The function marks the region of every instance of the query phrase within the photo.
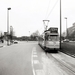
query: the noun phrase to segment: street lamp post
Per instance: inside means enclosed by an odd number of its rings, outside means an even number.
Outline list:
[[[67,26],[67,17],[65,17],[66,21],[66,39],[68,37],[68,33]]]
[[[30,35],[30,30],[29,32],[29,37]]]
[[[7,8],[7,44],[9,47],[9,10],[11,10],[11,8]]]
[[[29,32],[29,41],[30,39],[30,30]]]

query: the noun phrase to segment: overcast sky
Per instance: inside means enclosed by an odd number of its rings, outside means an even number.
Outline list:
[[[59,29],[60,25],[60,16],[59,18],[60,14],[59,5],[60,0],[0,0],[0,31],[4,31],[3,32],[7,31],[7,8],[10,7],[11,7],[11,10],[9,12],[10,16],[9,25],[12,26],[13,26],[15,33],[15,35],[20,36],[24,36],[29,35],[29,30],[30,32],[30,34],[36,31],[37,30],[41,33],[43,32],[44,28],[43,22],[42,20],[46,19],[50,20],[49,25],[48,23],[48,28],[51,27],[58,27]],[[69,18],[67,19],[68,27],[71,27],[72,25],[75,21],[75,0],[61,0],[62,2],[62,31],[65,31],[66,29],[66,20],[63,18],[65,17]],[[55,8],[54,6],[55,4]]]

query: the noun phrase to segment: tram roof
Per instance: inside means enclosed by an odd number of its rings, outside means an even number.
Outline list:
[[[52,30],[57,30],[58,32],[58,28],[56,27],[51,27],[47,30],[51,31]]]

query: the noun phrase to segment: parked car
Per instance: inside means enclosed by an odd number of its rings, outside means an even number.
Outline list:
[[[65,40],[62,41],[64,42],[69,42],[69,39],[65,39]]]
[[[14,41],[14,44],[18,44],[18,42],[16,41]]]

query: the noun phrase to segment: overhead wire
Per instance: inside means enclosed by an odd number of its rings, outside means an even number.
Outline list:
[[[49,8],[51,0],[49,0],[49,3],[47,9],[45,18],[46,18]]]
[[[46,18],[47,20],[48,18],[52,12],[56,5],[58,1],[59,0],[57,0],[51,10]]]

